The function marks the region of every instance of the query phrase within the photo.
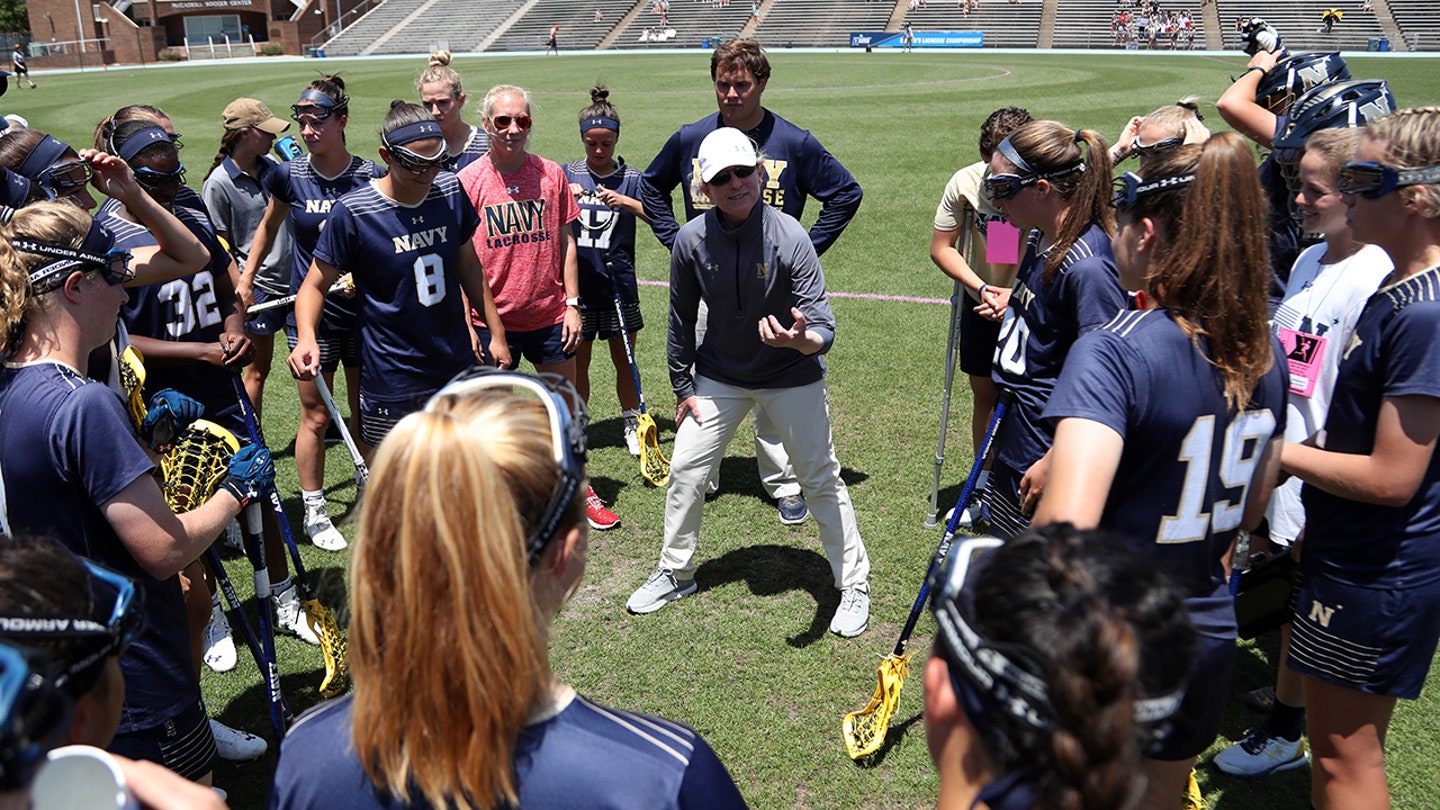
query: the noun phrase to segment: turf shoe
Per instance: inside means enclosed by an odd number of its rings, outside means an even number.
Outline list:
[[[640,446],[638,416],[638,411],[626,409],[622,411],[624,423],[624,438],[628,452],[633,457],[641,457]]]
[[[293,582],[278,593],[272,593],[271,598],[275,613],[278,627],[297,636],[308,644],[319,645],[320,640],[309,624],[307,616],[301,604],[296,586]]]
[[[212,603],[212,613],[204,632],[203,651],[203,659],[206,665],[215,672],[225,672],[235,668],[237,661],[236,649],[228,619],[218,603]]]
[[[829,626],[831,632],[846,638],[856,637],[864,632],[868,625],[870,599],[868,592],[868,585],[860,585],[842,589],[840,602]]]
[[[809,515],[808,508],[802,495],[797,494],[780,497],[777,503],[780,522],[785,525],[797,525],[805,522]]]
[[[218,757],[228,761],[246,761],[255,759],[265,754],[269,747],[264,739],[244,731],[232,728],[212,718],[208,721],[215,740]]]
[[[608,508],[592,487],[587,487],[585,502],[586,517],[590,527],[598,531],[605,531],[619,527],[622,519]]]
[[[1270,734],[1262,729],[1254,729],[1242,740],[1216,755],[1214,762],[1221,771],[1231,775],[1250,778],[1255,778],[1304,766],[1310,758],[1303,735],[1292,742]]]
[[[697,592],[697,585],[694,579],[681,580],[676,577],[673,571],[667,568],[659,568],[647,579],[646,583],[634,592],[627,602],[627,608],[630,612],[638,614],[647,614],[658,610],[667,604]]]
[[[306,535],[316,547],[328,551],[337,551],[344,550],[348,544],[343,535],[333,525],[323,502],[317,506],[307,504],[304,528]]]

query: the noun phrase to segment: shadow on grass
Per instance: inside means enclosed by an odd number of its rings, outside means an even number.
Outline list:
[[[916,713],[903,722],[893,722],[886,731],[886,736],[880,748],[874,753],[856,760],[855,763],[859,768],[872,769],[879,767],[884,761],[888,753],[905,738],[911,727],[923,719],[923,713]]]
[[[825,637],[830,619],[839,603],[839,593],[834,584],[830,566],[824,555],[813,551],[775,545],[760,545],[738,549],[702,563],[696,570],[696,580],[702,592],[734,582],[743,582],[755,596],[773,596],[796,590],[807,591],[816,602],[816,611],[808,627],[785,640],[794,648],[804,648]]]

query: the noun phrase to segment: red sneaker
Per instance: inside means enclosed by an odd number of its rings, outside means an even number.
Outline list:
[[[620,526],[621,521],[620,517],[607,508],[603,501],[593,489],[587,487],[586,502],[585,500],[587,520],[591,528],[600,531],[606,531]]]

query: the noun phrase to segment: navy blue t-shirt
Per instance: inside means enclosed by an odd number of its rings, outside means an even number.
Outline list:
[[[1053,428],[1040,418],[1073,343],[1082,335],[1104,325],[1128,305],[1120,285],[1109,238],[1100,226],[1092,222],[1072,245],[1052,282],[1043,281],[1047,254],[1038,250],[1041,234],[1032,230],[996,345],[992,375],[997,385],[1013,393],[1013,399],[996,439],[997,459],[1011,469],[1023,473],[1047,452],[1053,441]]]
[[[411,207],[384,196],[372,182],[338,199],[315,249],[316,258],[354,276],[360,310],[361,392],[371,399],[402,402],[415,393],[434,390],[474,362],[458,276],[459,256],[479,225],[479,216],[452,173],[440,172],[423,201]]]
[[[581,299],[589,307],[610,307],[617,289],[623,301],[638,302],[635,270],[636,216],[627,210],[605,206],[593,193],[603,188],[640,200],[642,180],[639,171],[622,163],[608,176],[600,177],[592,173],[583,159],[562,166],[570,183],[579,185],[588,193],[578,196],[580,212],[572,227],[576,241]]]
[[[453,173],[457,173],[463,168],[488,153],[490,145],[488,134],[481,128],[470,126],[470,135],[464,147],[460,152],[450,155],[444,165],[444,169]]]
[[[1367,302],[1348,344],[1343,349],[1332,401],[1325,425],[1325,449],[1336,453],[1371,454],[1383,398],[1413,396],[1440,397],[1440,268],[1432,268],[1380,289]],[[1306,541],[1302,567],[1357,586],[1409,587],[1440,581],[1440,454],[1434,454],[1413,500],[1399,508],[1350,501],[1306,484],[1301,492],[1306,514]]]
[[[576,695],[553,716],[527,726],[521,733],[513,753],[520,808],[524,810],[639,810],[729,810],[747,806],[727,770],[702,737],[686,726],[656,717],[611,709]],[[367,810],[371,808],[425,810],[432,806],[418,793],[407,803],[377,789],[368,778],[352,746],[352,696],[346,696],[314,708],[300,718],[285,737],[269,803],[270,810]]]
[[[1180,585],[1191,600],[1215,599],[1212,610],[1193,617],[1199,629],[1234,634],[1234,616],[1221,559],[1234,539],[1243,518],[1246,496],[1267,441],[1284,430],[1289,379],[1279,341],[1272,338],[1275,360],[1242,410],[1233,413],[1225,401],[1223,377],[1207,356],[1171,318],[1165,309],[1123,312],[1103,328],[1086,335],[1075,344],[1043,415],[1050,425],[1070,416],[1097,422],[1117,431],[1125,445],[1099,525],[1124,537]]]
[[[170,719],[201,699],[197,674],[192,668],[187,619],[178,574],[161,581],[149,576],[123,545],[99,508],[155,467],[139,444],[120,398],[110,388],[56,362],[5,367],[0,373],[0,472],[3,476],[10,525],[15,532],[54,539],[79,556],[95,561],[135,580],[143,589],[145,628],[120,661],[126,684],[120,731],[126,733],[149,728]]]

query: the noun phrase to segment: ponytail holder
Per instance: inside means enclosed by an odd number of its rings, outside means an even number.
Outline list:
[[[1073,138],[1073,142],[1077,144],[1082,144],[1084,140],[1082,130],[1078,129],[1074,131]]]

